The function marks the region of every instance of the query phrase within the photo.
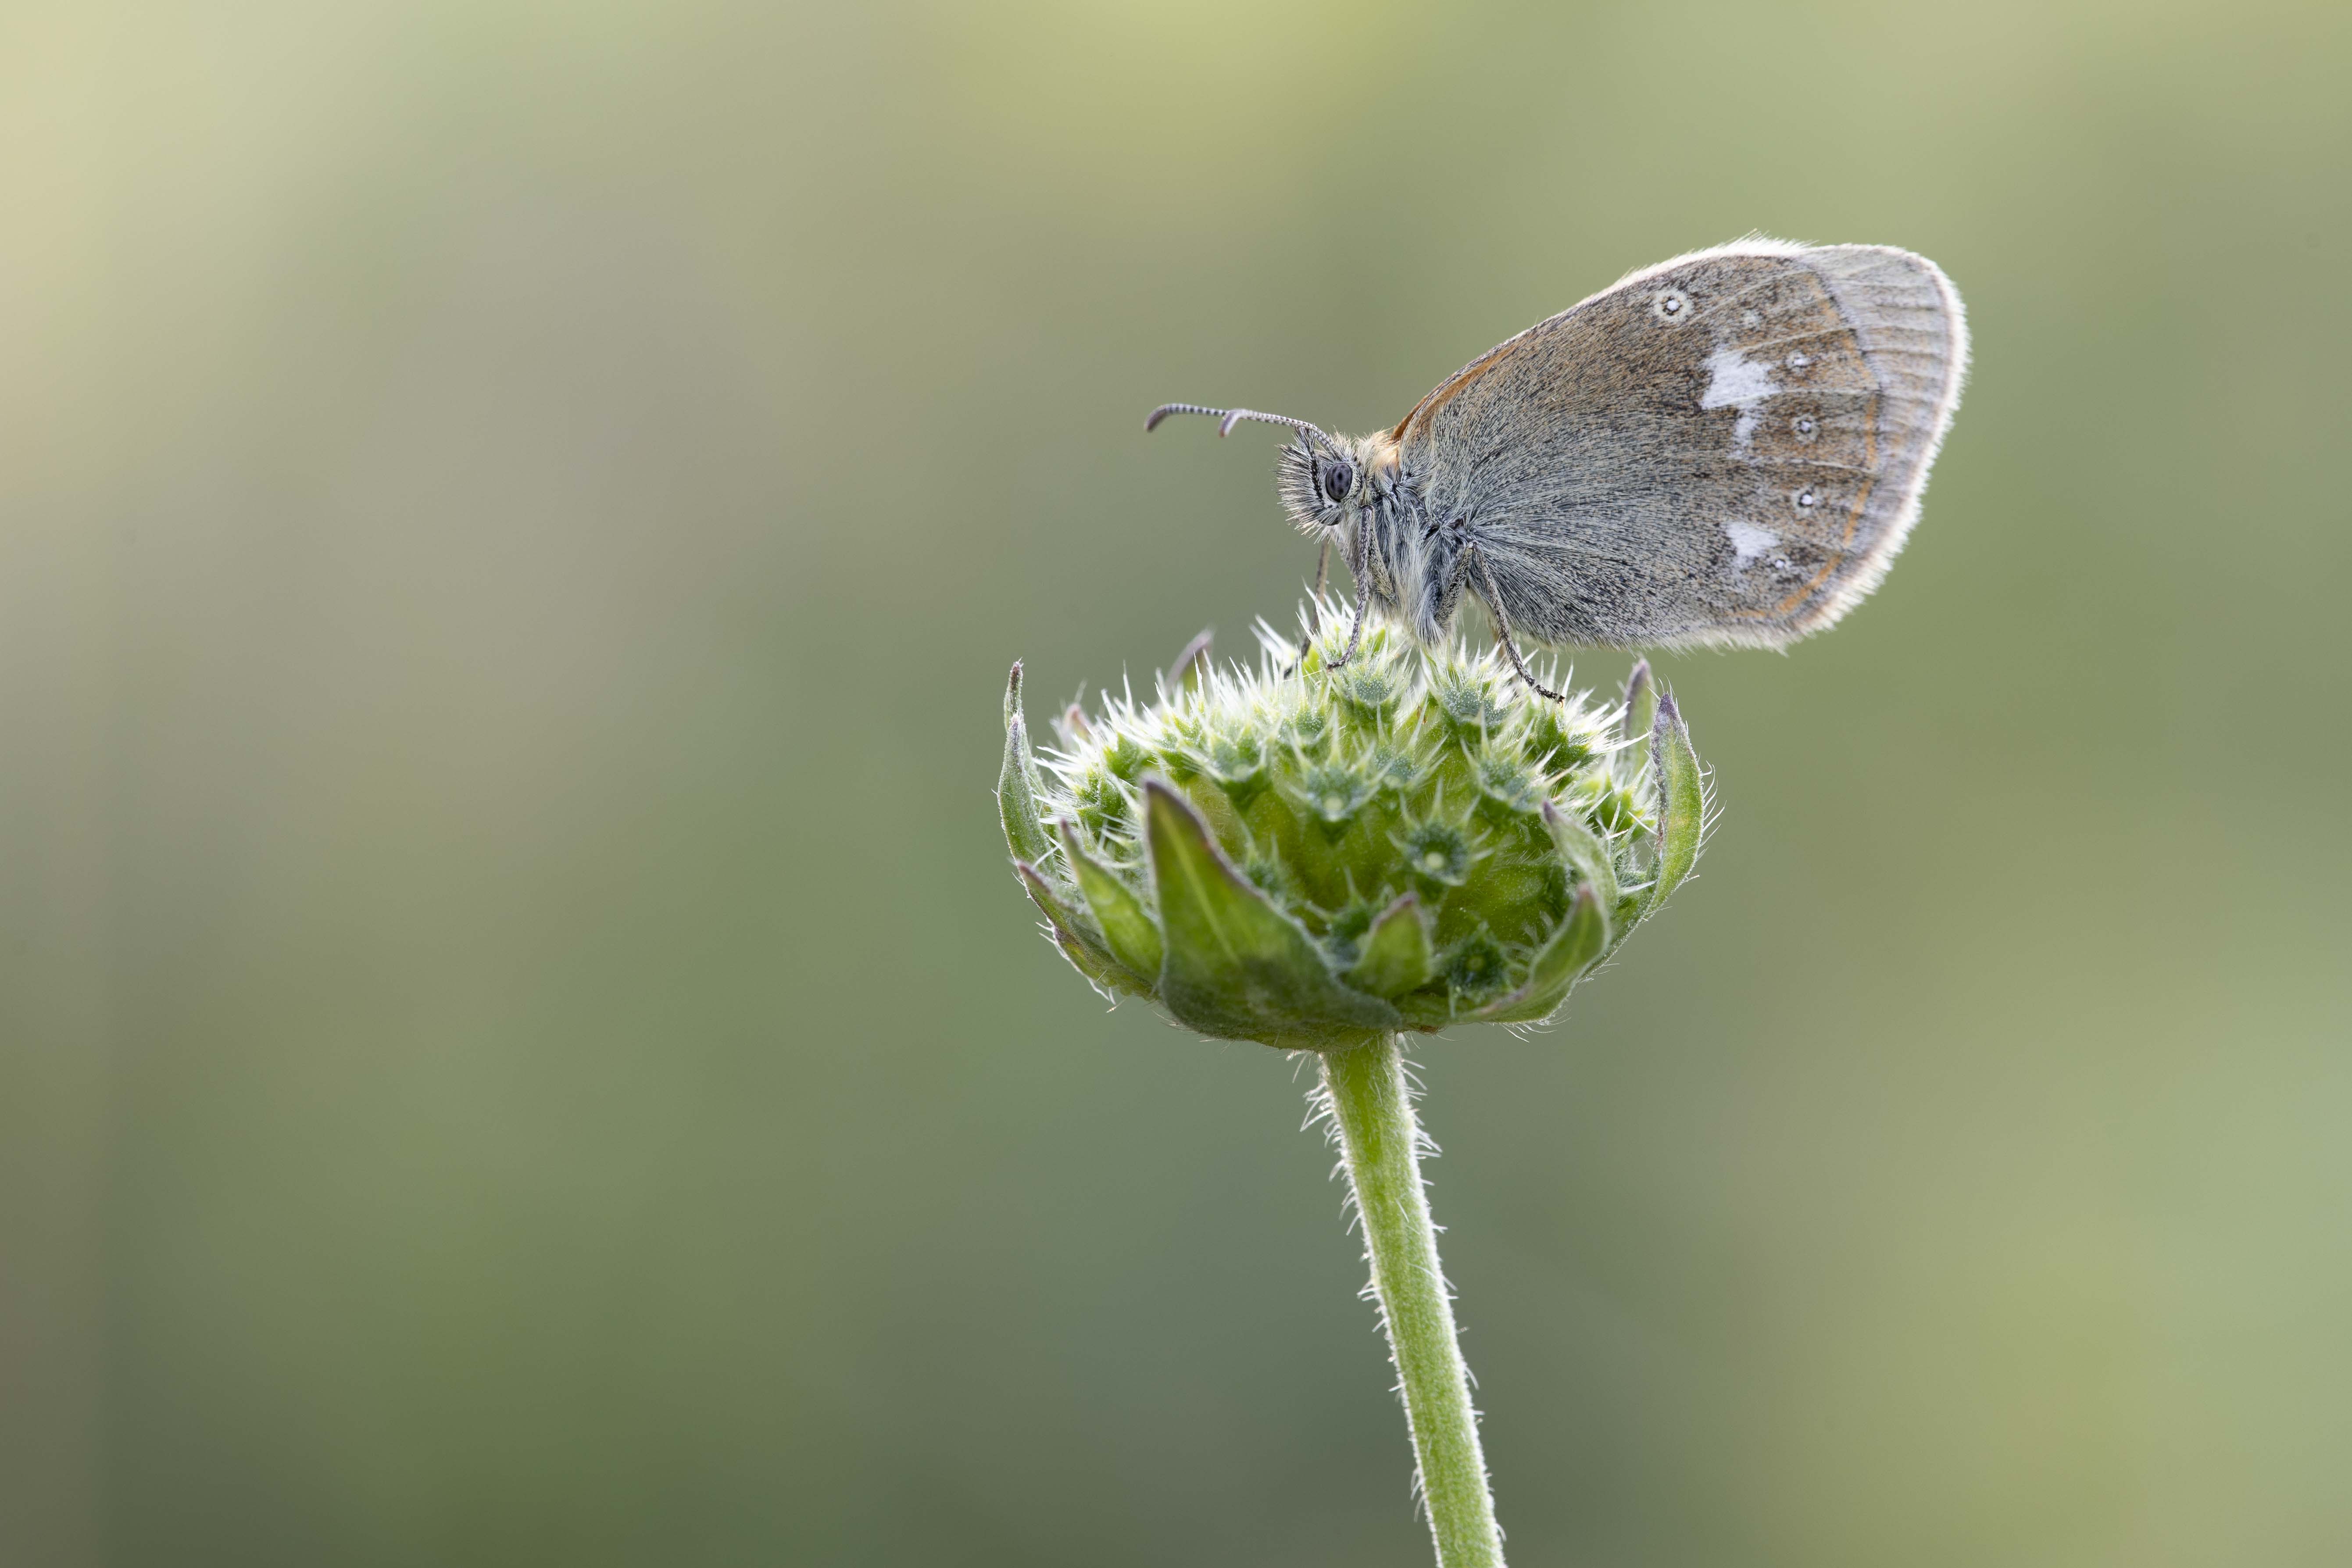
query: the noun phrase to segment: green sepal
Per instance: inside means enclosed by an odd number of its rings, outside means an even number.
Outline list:
[[[1160,998],[1181,1022],[1212,1037],[1250,1039],[1286,1048],[1313,1048],[1359,1043],[1367,1032],[1394,1030],[1402,1020],[1388,1002],[1345,986],[1332,973],[1311,937],[1241,877],[1213,841],[1199,815],[1171,785],[1149,778],[1143,784],[1149,851],[1165,942]]]
[[[1621,896],[1614,862],[1606,846],[1581,819],[1559,811],[1548,800],[1541,806],[1542,816],[1560,858],[1575,869],[1582,882],[1594,888],[1603,911],[1616,911]]]
[[[1062,847],[1073,878],[1102,932],[1104,943],[1113,958],[1148,987],[1157,984],[1164,953],[1161,937],[1140,900],[1115,875],[1086,855],[1080,847],[1073,826],[1066,821],[1059,825]]]
[[[1014,859],[1042,865],[1053,852],[1053,842],[1042,822],[1037,804],[1043,791],[1028,737],[1021,700],[1023,665],[1016,660],[1011,668],[1003,704],[1005,743],[998,789],[1001,819],[1008,847]]]
[[[1359,959],[1344,978],[1352,988],[1385,998],[1396,998],[1426,984],[1434,973],[1434,961],[1425,920],[1416,894],[1409,892],[1400,897],[1375,920],[1360,944]]]
[[[1687,876],[1698,854],[1704,824],[1705,802],[1700,766],[1686,729],[1670,692],[1660,696],[1652,734],[1652,766],[1657,787],[1658,849],[1656,873],[1646,908],[1657,909]]]
[[[1568,915],[1530,963],[1528,978],[1519,989],[1483,1007],[1463,1015],[1464,1021],[1511,1023],[1537,1021],[1549,1016],[1565,998],[1571,987],[1608,948],[1609,922],[1591,883],[1582,885]]]
[[[1645,658],[1637,661],[1629,672],[1623,696],[1623,710],[1621,732],[1629,741],[1649,731],[1654,722],[1657,691],[1651,668]]]
[[[1014,868],[1035,906],[1047,917],[1057,946],[1081,973],[1107,994],[1116,991],[1149,996],[1150,985],[1139,984],[1117,963],[1099,936],[1087,929],[1056,894],[1045,877],[1030,862],[1016,859]]]

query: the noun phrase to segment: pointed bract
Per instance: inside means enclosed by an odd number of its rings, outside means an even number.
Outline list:
[[[1526,982],[1514,993],[1465,1016],[1465,1021],[1506,1023],[1538,1021],[1550,1016],[1566,997],[1571,987],[1601,957],[1609,946],[1609,923],[1594,888],[1589,883],[1580,888],[1571,911],[1531,963]]]
[[[1198,814],[1174,789],[1158,779],[1145,780],[1147,839],[1166,947],[1161,977],[1161,1000],[1181,1021],[1211,1037],[1258,1040],[1271,1045],[1314,1047],[1361,1041],[1366,1034],[1394,1029],[1402,1020],[1388,1003],[1339,984],[1308,934],[1237,873],[1211,839]]]
[[[1653,672],[1646,658],[1637,660],[1629,672],[1623,694],[1623,711],[1621,732],[1628,740],[1646,734],[1654,722],[1657,694]]]
[[[1075,967],[1100,989],[1148,995],[1150,988],[1122,970],[1101,939],[1067,906],[1034,866],[1025,861],[1015,861],[1015,870],[1035,906],[1046,916],[1055,942]]]
[[[1005,742],[998,790],[1001,820],[1008,847],[1014,858],[1042,865],[1053,851],[1053,842],[1042,825],[1039,805],[1043,788],[1028,737],[1021,698],[1023,666],[1015,660],[1009,674],[1003,706]]]
[[[1187,643],[1169,668],[1165,682],[1171,690],[1196,684],[1211,667],[1210,658],[1213,637],[1213,629],[1204,629]]]
[[[1065,857],[1075,881],[1102,932],[1104,943],[1112,957],[1134,975],[1147,991],[1158,984],[1164,952],[1161,936],[1139,898],[1114,875],[1096,862],[1079,847],[1073,825],[1063,822],[1060,834]]]
[[[1557,808],[1548,800],[1542,805],[1543,819],[1562,858],[1578,872],[1580,881],[1594,888],[1603,911],[1613,911],[1618,906],[1620,893],[1614,863],[1607,847],[1584,821]]]
[[[1670,692],[1661,695],[1652,733],[1652,763],[1657,789],[1658,846],[1656,877],[1644,910],[1656,909],[1689,874],[1699,851],[1705,816],[1705,795],[1700,766],[1687,731]]]
[[[1355,989],[1392,1000],[1428,984],[1436,969],[1427,927],[1417,895],[1410,892],[1400,897],[1376,919],[1361,942],[1359,958],[1346,976],[1348,984]]]

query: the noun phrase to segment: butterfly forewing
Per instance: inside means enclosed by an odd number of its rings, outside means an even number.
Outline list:
[[[1434,523],[1461,520],[1487,559],[1511,624],[1546,640],[1647,646],[1699,643],[1781,644],[1830,622],[1875,584],[1908,528],[1927,470],[1956,399],[1965,342],[1958,299],[1932,264],[1904,252],[1861,247],[1808,248],[1761,242],[1684,258],[1638,275],[1502,344],[1436,388],[1393,432]]]

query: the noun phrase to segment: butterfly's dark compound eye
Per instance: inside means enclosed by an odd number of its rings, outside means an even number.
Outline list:
[[[1355,481],[1355,474],[1352,465],[1345,459],[1338,459],[1325,468],[1321,477],[1321,486],[1326,496],[1334,505],[1343,502],[1351,491]]]
[[[1677,289],[1667,289],[1654,296],[1652,307],[1654,317],[1668,324],[1677,324],[1691,318],[1693,312],[1692,302],[1685,292]]]

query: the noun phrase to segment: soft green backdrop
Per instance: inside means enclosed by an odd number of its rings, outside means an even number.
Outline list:
[[[990,804],[1004,666],[1026,656],[1037,707],[1290,607],[1312,560],[1271,500],[1271,434],[1139,429],[1162,397],[1241,400],[1353,429],[1385,423],[1473,353],[1639,265],[1747,231],[1903,244],[1937,258],[1973,309],[1977,372],[1912,546],[1884,589],[1833,635],[1793,652],[1667,660],[1725,809],[1702,875],[1546,1037],[1441,1039],[1425,1050],[1436,1185],[1515,1561],[1528,1564],[2336,1564],[2352,1558],[2351,510],[2340,468],[2352,394],[2352,8],[2335,3],[1276,6],[1237,4],[95,5],[48,0],[0,14],[0,1554],[26,1564],[1421,1564],[1401,1418],[1293,1062],[1101,1008],[1042,942],[1003,865]]]

